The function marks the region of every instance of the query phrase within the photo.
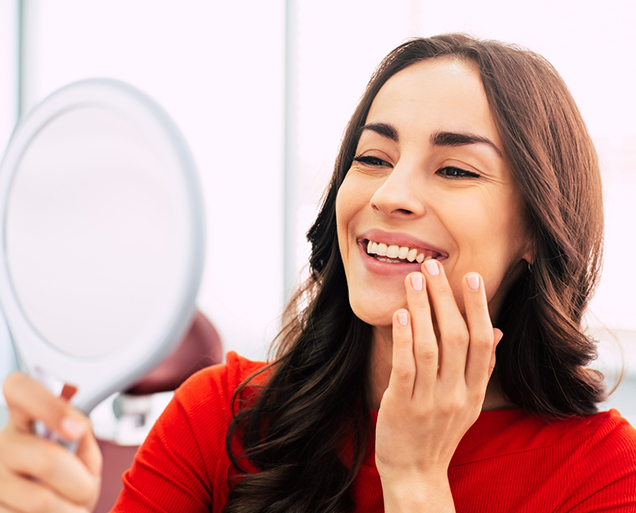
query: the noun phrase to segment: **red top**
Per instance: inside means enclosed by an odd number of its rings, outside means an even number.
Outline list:
[[[581,418],[549,422],[537,419],[521,409],[484,411],[461,441],[449,466],[449,480],[457,512],[607,512],[636,512],[636,431],[615,410]],[[226,429],[231,418],[229,406],[233,392],[241,381],[265,364],[252,362],[230,352],[227,356],[227,364],[207,368],[194,375],[176,392],[175,397],[155,425],[138,453],[131,469],[123,475],[124,489],[112,511],[131,513],[143,511],[166,512],[221,512],[228,494],[227,476],[230,465],[225,448]],[[353,497],[359,512],[383,512],[381,483],[374,462],[374,424],[367,458],[354,484]]]

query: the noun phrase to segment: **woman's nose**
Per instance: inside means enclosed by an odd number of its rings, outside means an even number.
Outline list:
[[[373,195],[370,201],[372,208],[385,216],[390,217],[416,218],[426,214],[426,206],[424,201],[423,184],[417,179],[422,177],[422,173],[415,170],[409,165],[398,163],[391,173]]]

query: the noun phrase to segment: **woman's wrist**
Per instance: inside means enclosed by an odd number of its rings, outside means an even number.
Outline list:
[[[440,513],[451,513],[455,512],[454,504],[447,475],[445,473],[432,475],[417,475],[406,477],[387,479],[382,479],[382,484],[385,513],[419,513],[423,512]]]

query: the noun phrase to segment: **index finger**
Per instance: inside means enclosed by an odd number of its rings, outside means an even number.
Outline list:
[[[11,373],[4,382],[4,393],[9,410],[9,418],[8,425],[21,432],[32,432],[33,422],[37,420],[42,421],[49,430],[57,433],[69,441],[76,440],[88,430],[88,421],[77,411],[72,408],[64,398],[54,396],[43,386],[25,374],[21,373]]]

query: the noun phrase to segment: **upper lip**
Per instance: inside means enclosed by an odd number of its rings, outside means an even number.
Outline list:
[[[357,237],[357,242],[370,241],[392,245],[404,246],[413,249],[434,251],[439,254],[438,258],[443,259],[448,257],[448,253],[441,249],[427,242],[404,233],[394,232],[388,232],[378,229],[370,229]]]

